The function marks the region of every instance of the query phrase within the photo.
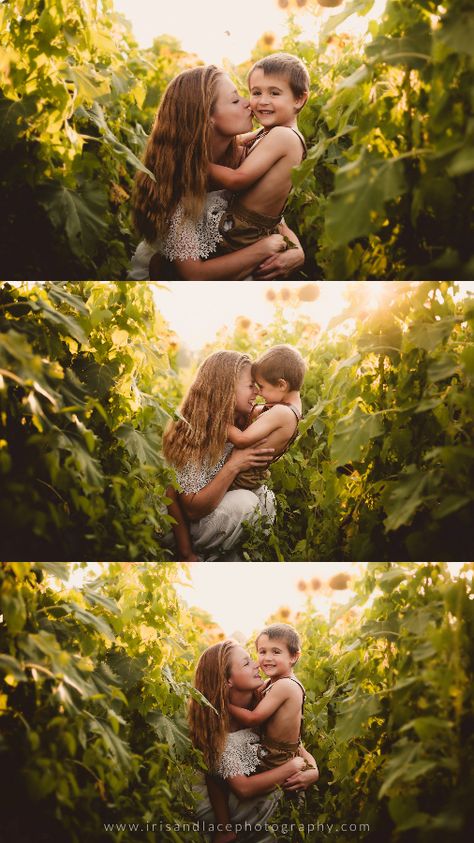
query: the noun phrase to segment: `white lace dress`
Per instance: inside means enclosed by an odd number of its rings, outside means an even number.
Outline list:
[[[222,214],[227,208],[230,195],[228,191],[220,190],[207,193],[202,216],[198,221],[194,222],[186,218],[181,203],[172,216],[166,240],[156,240],[153,244],[146,241],[140,242],[134,255],[127,276],[129,280],[149,280],[149,264],[153,255],[158,252],[171,262],[178,260],[205,260],[214,254],[222,237],[219,233],[219,222]]]
[[[232,824],[240,825],[244,833],[242,838],[248,843],[275,843],[275,837],[271,832],[271,817],[281,796],[281,791],[275,791],[271,793],[240,800],[232,793],[229,796],[229,810]],[[250,775],[258,772],[258,759],[257,754],[259,742],[258,736],[250,729],[243,729],[228,734],[226,743],[216,773],[224,778],[229,778],[239,775]],[[202,781],[196,791],[199,799],[196,815],[196,820],[205,825],[209,831],[213,830],[214,817],[205,785]]]
[[[215,773],[224,779],[239,775],[250,775],[256,772],[260,762],[258,757],[259,745],[259,737],[252,729],[241,729],[237,731],[228,733],[225,746]]]
[[[211,513],[196,521],[191,522],[189,526],[194,550],[206,561],[243,561],[236,554],[235,547],[243,534],[243,521],[253,523],[262,518],[271,526],[275,518],[276,510],[274,493],[263,485],[254,491],[239,489],[226,492],[220,503]],[[223,466],[233,447],[232,443],[226,443],[221,457],[215,465],[204,464],[200,466],[189,464],[182,469],[175,470],[178,482],[183,492],[189,494],[197,493],[211,482]]]

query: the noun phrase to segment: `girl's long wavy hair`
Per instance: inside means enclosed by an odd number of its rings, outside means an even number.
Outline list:
[[[188,716],[191,739],[194,746],[202,752],[209,771],[215,770],[224,747],[226,736],[229,730],[229,715],[227,707],[229,692],[228,680],[231,673],[232,654],[238,643],[231,638],[207,648],[201,655],[196,668],[194,687],[211,703],[213,709],[193,699],[189,703]]]
[[[227,437],[227,428],[229,424],[234,424],[236,403],[235,395],[237,382],[245,366],[250,365],[251,361],[247,355],[236,351],[225,350],[216,352],[207,357],[201,365],[191,386],[180,408],[181,419],[169,422],[163,437],[163,452],[168,463],[179,469],[188,464],[202,465],[204,461],[210,466],[215,465],[222,455]]]
[[[158,236],[165,236],[170,219],[177,206],[181,201],[185,215],[197,220],[202,211],[207,188],[207,169],[210,158],[211,118],[217,100],[219,83],[225,74],[216,65],[185,70],[169,83],[161,101],[145,151],[143,162],[157,180],[152,180],[148,174],[140,171],[136,173],[132,202],[132,215],[134,224],[140,235],[151,243]],[[233,166],[235,154],[235,142],[230,144],[224,163]]]

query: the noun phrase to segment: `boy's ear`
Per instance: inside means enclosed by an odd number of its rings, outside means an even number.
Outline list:
[[[301,651],[298,651],[292,658],[292,665],[295,665],[299,660],[301,656]]]
[[[295,113],[299,113],[303,108],[307,102],[309,97],[309,92],[305,92],[297,101],[298,105],[295,105]]]
[[[278,387],[286,392],[290,391],[289,390],[289,385],[287,380],[279,377],[278,382]]]

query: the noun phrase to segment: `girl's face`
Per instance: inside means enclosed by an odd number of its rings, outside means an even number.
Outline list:
[[[240,646],[236,646],[232,652],[231,663],[231,670],[228,682],[229,686],[239,691],[243,691],[254,690],[261,685],[262,681],[259,672],[258,664],[250,658],[249,654],[245,649]]]
[[[247,364],[241,371],[236,384],[236,412],[248,415],[252,409],[257,393],[257,389],[252,378],[250,364]]]
[[[272,678],[286,676],[292,672],[293,665],[297,662],[297,656],[292,656],[289,651],[286,642],[280,639],[270,639],[267,634],[261,634],[257,642],[258,659],[260,667],[268,677]]]
[[[249,101],[239,95],[233,83],[227,75],[223,75],[218,84],[217,97],[211,119],[211,124],[216,132],[223,136],[231,138],[238,134],[250,131],[252,128],[252,117],[250,109]]]

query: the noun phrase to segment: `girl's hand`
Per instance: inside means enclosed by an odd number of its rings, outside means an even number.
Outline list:
[[[286,242],[284,238],[281,234],[272,234],[258,242],[267,253],[267,259],[285,250],[287,246]],[[265,259],[264,263],[267,261]]]
[[[232,464],[239,472],[250,468],[261,467],[265,467],[271,462],[275,449],[273,448],[261,448],[261,442],[255,445],[241,449],[233,449],[227,463]]]
[[[290,776],[287,779],[283,785],[283,789],[286,791],[298,791],[305,790],[313,784],[319,779],[319,772],[317,767],[311,767],[308,769],[301,769]],[[299,757],[302,762],[303,760],[303,768],[306,764],[303,759]]]
[[[305,258],[303,250],[299,248],[293,248],[271,256],[262,262],[254,273],[254,277],[259,280],[270,280],[278,278],[286,278],[292,274],[292,272],[304,264]]]
[[[288,763],[293,771],[285,782],[282,788],[286,789],[287,782],[299,775],[301,775],[302,768],[306,765],[304,760],[301,756],[297,756],[291,759],[290,759]]]

